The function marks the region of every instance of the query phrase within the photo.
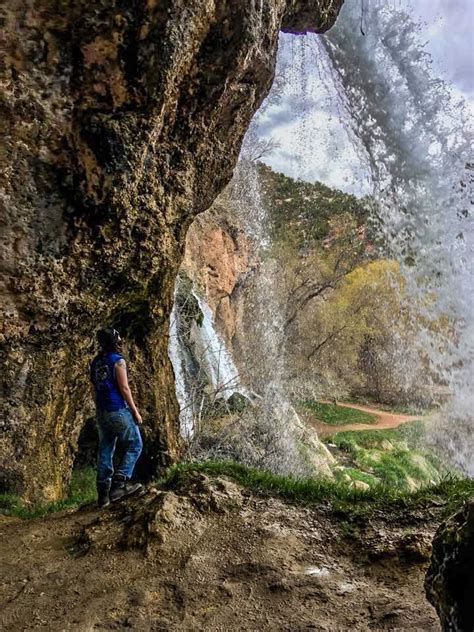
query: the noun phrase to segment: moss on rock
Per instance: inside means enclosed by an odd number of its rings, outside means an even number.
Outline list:
[[[2,236],[4,283],[2,287],[1,370],[6,399],[1,452],[2,486],[29,499],[57,499],[66,492],[80,428],[91,413],[87,385],[87,364],[93,352],[93,334],[98,325],[109,324],[121,329],[127,339],[134,389],[144,417],[145,452],[141,460],[142,474],[147,477],[178,459],[182,451],[172,372],[167,354],[168,328],[175,279],[182,257],[186,232],[195,215],[207,208],[230,178],[248,123],[272,84],[279,29],[324,31],[332,24],[343,1],[279,0],[259,6],[249,0],[220,3],[208,1],[131,3],[39,0],[33,4],[12,0],[5,11],[4,90],[0,104],[7,140],[0,173],[6,222]]]

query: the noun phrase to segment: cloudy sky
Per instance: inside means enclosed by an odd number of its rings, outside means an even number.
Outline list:
[[[255,122],[260,136],[277,141],[279,147],[266,157],[265,161],[277,170],[307,180],[319,180],[333,186],[358,194],[368,192],[370,184],[344,125],[344,118],[333,94],[314,44],[316,36],[307,36],[308,41],[299,36],[283,35],[280,46],[281,86],[277,79],[273,93]],[[404,0],[365,0],[365,7],[369,2],[406,9],[419,24],[418,37],[432,58],[433,73],[445,80],[456,98],[463,97],[469,112],[474,113],[474,0],[416,0],[416,4]],[[346,6],[358,6],[362,0],[346,0]],[[370,23],[365,23],[365,30],[372,28]]]
[[[431,53],[434,63],[441,74],[449,80],[468,98],[474,101],[474,0],[416,0],[416,7],[411,9],[412,15],[419,16],[425,25],[424,31],[427,41],[427,50]]]

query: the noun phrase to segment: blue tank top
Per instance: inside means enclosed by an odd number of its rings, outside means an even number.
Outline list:
[[[90,376],[96,392],[96,405],[97,409],[109,412],[120,410],[128,407],[121,394],[115,377],[114,366],[119,360],[123,359],[122,355],[116,352],[108,352],[106,353],[97,355],[90,364]]]

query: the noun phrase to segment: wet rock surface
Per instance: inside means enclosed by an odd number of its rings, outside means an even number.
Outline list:
[[[183,253],[186,232],[194,217],[209,206],[231,176],[244,132],[272,82],[279,31],[325,31],[334,21],[343,0],[279,0],[269,3],[234,0],[225,3],[211,1],[122,3],[100,0],[88,2],[11,1],[5,11],[4,30],[2,121],[6,131],[6,150],[2,156],[2,281],[1,370],[6,401],[1,452],[3,486],[27,498],[51,500],[60,497],[66,488],[81,426],[90,413],[86,368],[93,351],[93,333],[99,324],[113,324],[127,337],[133,384],[144,418],[145,450],[141,473],[149,476],[177,458],[181,451],[172,373],[167,354],[167,336],[174,281]]]
[[[427,573],[425,584],[427,597],[437,610],[443,629],[451,631],[463,631],[474,630],[474,498],[457,513],[441,525],[436,533],[433,543],[433,549],[430,566]]]

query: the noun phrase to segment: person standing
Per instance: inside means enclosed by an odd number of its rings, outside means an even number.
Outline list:
[[[97,481],[98,505],[103,508],[114,502],[138,492],[142,489],[141,483],[130,483],[137,460],[141,453],[143,444],[139,428],[142,418],[135,404],[128,382],[126,362],[121,354],[122,342],[119,332],[112,328],[98,330],[97,337],[100,350],[90,364],[90,376],[96,407],[96,417],[99,439],[97,463]],[[114,471],[113,458],[117,443],[123,449],[123,456],[118,467]]]

